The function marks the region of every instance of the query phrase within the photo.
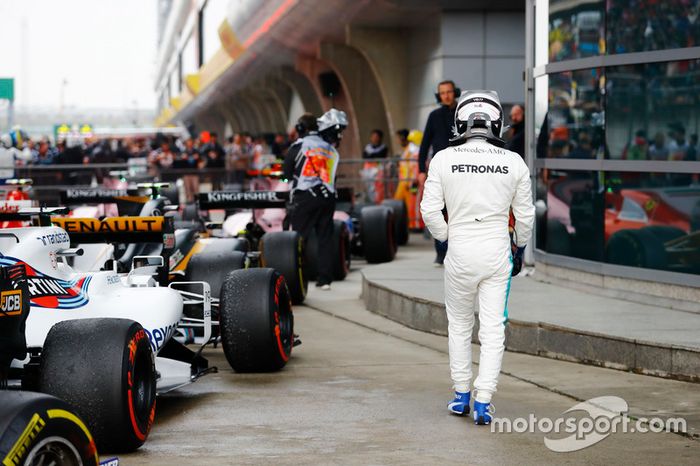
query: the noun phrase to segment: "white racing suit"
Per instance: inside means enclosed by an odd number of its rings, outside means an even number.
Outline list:
[[[466,143],[440,151],[431,161],[421,204],[422,219],[436,240],[443,241],[449,240],[449,247],[445,262],[445,300],[448,322],[450,369],[455,391],[469,392],[472,375],[471,337],[474,321],[475,301],[478,292],[481,352],[479,374],[474,384],[477,402],[488,403],[496,389],[503,356],[512,263],[511,247],[508,226],[511,207],[516,220],[515,227],[518,247],[525,247],[531,234],[535,215],[528,167],[518,154],[495,146],[482,139],[471,138]],[[446,223],[441,211],[445,205],[449,219]]]

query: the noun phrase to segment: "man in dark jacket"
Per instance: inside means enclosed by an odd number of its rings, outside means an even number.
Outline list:
[[[514,105],[511,109],[510,113],[511,125],[511,137],[504,149],[506,149],[517,153],[524,159],[525,138],[524,127],[524,110],[522,106],[518,105]]]
[[[429,114],[419,152],[419,173],[418,177],[419,189],[418,203],[422,196],[423,188],[427,174],[427,160],[431,147],[433,155],[449,146],[449,141],[452,135],[452,130],[458,95],[455,83],[449,79],[439,83],[436,96],[440,103],[440,107]],[[443,265],[448,245],[435,240],[436,259],[434,263],[438,266]]]
[[[218,133],[212,132],[210,136],[210,142],[200,148],[200,154],[206,159],[206,168],[225,168],[225,152],[222,146],[218,142]]]

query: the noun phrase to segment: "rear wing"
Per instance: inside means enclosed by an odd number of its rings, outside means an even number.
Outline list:
[[[284,208],[289,200],[291,194],[287,191],[255,191],[245,192],[223,191],[215,191],[207,193],[199,193],[198,198],[199,206],[202,210],[236,208]]]
[[[28,221],[33,220],[35,225],[42,226],[49,226],[51,223],[51,216],[56,215],[64,215],[69,213],[69,209],[66,207],[23,207],[15,208],[9,205],[6,209],[0,211],[0,221]]]
[[[72,243],[77,244],[84,243],[122,243],[127,244],[138,243],[162,243],[166,250],[173,249],[175,241],[173,221],[172,217],[154,216],[150,217],[111,217],[100,220],[93,218],[70,218],[64,217],[52,219],[53,225],[63,228],[69,235]]]
[[[106,204],[124,202],[145,203],[152,197],[145,195],[141,195],[138,190],[116,189],[69,189],[61,193],[61,203],[68,205],[81,204]]]

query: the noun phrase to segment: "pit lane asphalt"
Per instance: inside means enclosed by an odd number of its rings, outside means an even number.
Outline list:
[[[228,367],[221,349],[208,348],[204,354],[220,371],[158,399],[156,421],[147,443],[135,453],[119,456],[122,465],[329,464],[700,464],[699,442],[676,434],[615,433],[594,446],[573,453],[554,453],[545,447],[542,433],[491,433],[489,427],[475,426],[466,419],[449,415],[444,405],[451,396],[445,338],[413,331],[364,310],[361,300],[359,272],[355,271],[343,283],[334,283],[332,292],[310,291],[309,306],[295,308],[296,329],[304,343],[295,349],[290,364],[277,374],[236,374]],[[552,381],[576,378],[594,387],[596,380],[604,381],[604,389],[595,395],[617,395],[609,387],[628,384],[631,375],[639,385],[651,381],[655,389],[668,390],[677,397],[694,386],[620,372],[508,353],[504,369],[520,366],[532,372],[551,373]],[[577,402],[553,390],[510,375],[502,375],[494,402],[497,416],[527,417],[530,413],[555,419]]]

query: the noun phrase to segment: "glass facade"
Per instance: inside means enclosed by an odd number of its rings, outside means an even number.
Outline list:
[[[618,265],[656,269],[684,273],[700,274],[700,180],[697,174],[681,173],[599,172],[595,171],[542,169],[538,172],[537,187],[538,216],[536,247],[545,252]]]
[[[604,126],[605,118],[604,114],[603,91],[604,82],[601,69],[587,69],[553,74],[549,76],[549,91],[548,100],[549,104],[546,122],[546,131],[541,131],[539,143],[547,146],[539,147],[537,152],[551,158],[570,158],[589,159],[602,158],[605,147]]]
[[[695,2],[681,0],[549,0],[549,61],[554,62],[606,54],[616,54],[693,47],[700,45],[700,8]]]
[[[604,260],[603,223],[603,215],[604,205],[601,187],[604,183],[599,172],[552,170],[540,170],[537,182],[537,207],[546,206],[546,212],[538,208],[536,247],[546,252],[590,260]]]
[[[699,8],[696,2],[685,0],[608,0],[606,16],[606,36],[608,53],[613,54],[691,47],[700,45],[700,21],[698,21]]]
[[[605,52],[605,17],[604,13],[605,3],[601,0],[549,0],[549,56],[550,62],[580,58],[598,55]]]
[[[529,114],[534,120],[534,133],[530,137],[536,175],[537,222],[535,245],[541,252],[621,266],[700,275],[700,59],[700,55],[683,49],[700,46],[700,4],[683,0],[550,0],[536,2],[533,13],[534,20],[533,43],[535,71],[532,94],[534,105]],[[605,66],[592,68],[589,57],[606,55]],[[658,51],[673,49],[677,59],[665,61]]]
[[[608,117],[606,136],[610,159],[644,160],[698,161],[698,134],[700,130],[700,60],[655,63],[610,67],[605,70]]]

